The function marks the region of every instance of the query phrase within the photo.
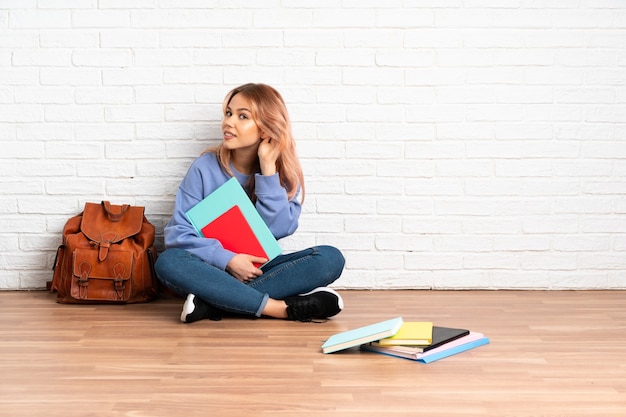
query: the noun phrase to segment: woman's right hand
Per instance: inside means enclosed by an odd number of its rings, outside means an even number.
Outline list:
[[[258,150],[258,154],[261,171],[262,175],[270,176],[276,174],[276,163],[281,152],[280,142],[275,139],[267,138],[263,138],[259,146]]]
[[[264,273],[263,271],[255,266],[255,264],[262,264],[268,261],[266,258],[264,258],[246,254],[237,254],[229,261],[226,267],[226,271],[238,280],[244,283],[247,283],[252,281]]]

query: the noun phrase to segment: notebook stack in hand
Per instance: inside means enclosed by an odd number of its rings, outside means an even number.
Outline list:
[[[271,260],[282,253],[281,247],[237,180],[234,176],[185,213],[187,217],[196,230],[199,236],[216,239],[221,243],[224,248],[235,253],[243,253],[265,258]]]

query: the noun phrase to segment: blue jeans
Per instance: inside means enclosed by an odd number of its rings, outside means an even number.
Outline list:
[[[158,256],[155,267],[158,278],[166,286],[181,296],[191,293],[217,308],[234,313],[260,316],[270,298],[279,299],[308,292],[315,288],[328,285],[338,279],[343,270],[345,259],[339,250],[331,246],[317,246],[296,252],[280,255],[262,267],[263,274],[249,283],[243,283],[224,271],[207,263],[183,249],[172,248],[166,250]]]

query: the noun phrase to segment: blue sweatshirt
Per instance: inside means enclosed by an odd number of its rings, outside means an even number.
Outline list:
[[[180,248],[188,251],[214,266],[224,270],[229,262],[236,254],[223,248],[219,241],[198,236],[196,230],[187,219],[185,213],[224,183],[231,178],[221,169],[215,153],[207,153],[199,157],[193,162],[179,187],[176,197],[174,211],[172,217],[164,230],[165,244],[166,248]],[[256,209],[277,239],[293,234],[297,228],[301,209],[301,205],[296,195],[293,199],[289,200],[285,188],[281,186],[278,174],[267,176],[255,173],[255,193],[257,197]],[[240,184],[244,184],[250,176],[239,173],[231,166],[232,170]]]

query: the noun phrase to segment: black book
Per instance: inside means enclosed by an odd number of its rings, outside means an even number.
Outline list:
[[[471,332],[467,329],[447,328],[448,327],[433,326],[432,344],[420,346],[402,346],[402,349],[409,350],[413,353],[423,353],[443,345],[447,343],[467,335]],[[371,345],[376,346],[382,346],[375,342],[371,342]]]

